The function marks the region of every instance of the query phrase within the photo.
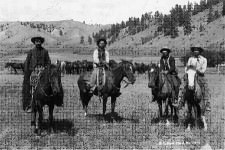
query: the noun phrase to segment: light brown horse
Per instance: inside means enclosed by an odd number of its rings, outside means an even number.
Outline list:
[[[200,104],[203,99],[202,91],[198,82],[198,75],[194,66],[187,66],[185,76],[184,74],[185,86],[184,100],[187,105],[188,109],[187,120],[188,125],[187,130],[190,130],[192,114],[192,108],[194,111],[195,127],[199,126],[198,125],[198,120],[201,118],[203,122],[205,132],[207,129],[207,124],[205,118],[206,117],[202,115],[201,110],[201,106]]]

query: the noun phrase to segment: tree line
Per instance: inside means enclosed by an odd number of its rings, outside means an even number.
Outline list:
[[[20,24],[27,27],[28,25],[30,28],[37,29],[39,31],[43,30],[50,33],[55,29],[57,29],[55,28],[59,29],[59,33],[61,37],[63,35],[63,31],[59,28],[61,27],[57,28],[55,25],[51,24],[40,23],[28,22],[20,22]]]
[[[195,2],[195,3],[188,2],[188,4],[182,6],[177,4],[171,9],[169,14],[163,14],[158,11],[157,11],[153,14],[152,12],[143,14],[141,18],[131,17],[126,21],[122,21],[121,23],[112,24],[110,28],[108,29],[103,29],[96,33],[93,33],[92,36],[95,42],[99,37],[107,38],[109,42],[109,44],[114,43],[119,38],[119,34],[120,34],[122,30],[124,35],[133,35],[142,31],[143,31],[148,28],[153,24],[157,25],[158,26],[157,30],[158,34],[155,35],[163,34],[165,36],[169,36],[172,38],[176,38],[178,35],[178,27],[182,27],[184,32],[184,35],[189,35],[192,31],[193,26],[191,24],[191,16],[194,15],[198,14],[199,12],[203,12],[204,10],[209,9],[209,13],[207,17],[207,23],[209,23],[213,21],[222,15],[225,15],[225,2],[223,1],[223,10],[221,15],[218,11],[213,12],[213,11],[212,7],[222,1],[222,0],[201,0],[199,4]],[[203,30],[203,26],[201,29]],[[146,42],[141,42],[144,43]]]

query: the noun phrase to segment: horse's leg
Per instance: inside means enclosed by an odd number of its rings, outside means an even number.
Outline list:
[[[85,111],[84,115],[86,118],[87,114],[87,110],[88,104],[91,98],[92,97],[87,94],[89,93],[85,93],[81,92],[80,95],[80,99],[82,103],[83,107],[84,112]]]
[[[178,109],[177,108],[172,106],[172,108],[174,112],[174,116],[173,117],[174,123],[178,123]]]
[[[41,105],[39,106],[38,107],[38,115],[39,113],[38,120],[37,133],[39,135],[41,135],[41,128],[43,117],[43,109]]]
[[[49,130],[51,134],[54,130],[52,129],[54,129],[53,118],[53,117],[54,103],[53,105],[49,105],[49,118],[50,130]]]
[[[165,112],[166,122],[166,126],[169,126],[170,124],[168,117],[169,119],[169,110],[168,112],[169,106],[169,98],[167,98],[165,102]]]
[[[201,116],[204,126],[204,131],[207,131],[207,127],[208,129],[206,121],[205,116]]]
[[[159,120],[161,120],[163,116],[162,111],[162,100],[158,100],[159,114],[158,118],[159,116]]]
[[[103,116],[105,116],[106,108],[107,101],[107,97],[105,96],[103,96]]]
[[[35,108],[31,113],[31,122],[32,132],[35,133],[36,131],[36,115],[37,111]]]
[[[115,111],[116,97],[112,96],[111,99],[111,111],[112,115],[114,115]]]
[[[201,105],[198,105],[197,110],[198,110],[198,114],[197,114],[199,118],[201,118],[202,121],[204,126],[204,131],[207,131],[208,128],[206,120],[204,113],[203,114],[200,106]]]
[[[195,117],[194,115],[195,119],[194,117],[195,121],[194,120],[195,123],[195,128],[199,127],[198,126],[198,120],[199,120],[197,106],[195,104],[194,107],[193,105],[194,113]]]
[[[190,131],[190,124],[191,126],[190,122],[191,124],[192,112],[191,114],[192,110],[192,106],[189,102],[188,104],[188,108],[187,121],[188,125],[187,130]]]

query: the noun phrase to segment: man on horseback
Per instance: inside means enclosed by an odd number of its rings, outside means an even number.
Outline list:
[[[45,67],[51,64],[51,61],[47,50],[42,47],[42,45],[44,42],[44,38],[42,37],[33,37],[32,39],[31,37],[31,42],[36,46],[28,52],[24,65],[24,74],[23,87],[22,94],[23,108],[27,113],[31,112],[31,102],[32,104],[31,97],[31,93],[30,77],[35,68],[39,67]]]
[[[160,72],[166,74],[168,80],[172,86],[173,90],[172,89],[173,98],[173,102],[172,100],[173,106],[177,107],[178,105],[177,100],[178,102],[179,85],[180,87],[181,82],[177,74],[178,74],[176,70],[175,61],[174,56],[173,58],[170,54],[171,50],[169,48],[165,47],[160,50],[160,51],[162,54],[160,61]],[[153,101],[155,101],[155,97],[157,96],[154,96]]]
[[[97,81],[99,77],[98,74],[99,76],[100,67],[102,67],[107,68],[109,63],[109,54],[107,50],[105,50],[105,48],[107,44],[107,43],[106,39],[102,38],[97,41],[97,44],[98,48],[94,50],[93,57],[93,71],[91,76],[90,87],[91,87],[90,89],[90,93],[93,93],[97,85]]]
[[[196,68],[197,73],[198,77],[198,81],[197,81],[199,84],[202,92],[203,98],[203,100],[205,104],[205,110],[207,111],[211,111],[211,109],[208,95],[209,93],[208,89],[207,82],[204,75],[207,68],[207,59],[201,55],[204,50],[204,49],[197,45],[198,46],[191,47],[191,51],[193,55],[188,60],[187,66],[192,66]],[[179,93],[179,103],[180,107],[184,106],[184,101],[183,94],[185,91],[183,86],[182,89],[181,93]],[[186,69],[185,67],[185,71],[186,73]]]

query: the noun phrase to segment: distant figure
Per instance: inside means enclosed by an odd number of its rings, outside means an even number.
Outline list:
[[[200,86],[202,92],[203,98],[203,100],[205,104],[205,111],[211,111],[211,109],[208,95],[209,93],[208,85],[207,84],[207,80],[205,78],[205,72],[207,68],[207,59],[201,55],[204,50],[204,49],[197,45],[198,46],[191,47],[191,51],[193,55],[188,60],[187,66],[192,66],[196,68],[198,76],[198,82]],[[180,107],[184,106],[184,102],[183,93],[185,92],[183,87],[181,88],[183,89],[179,94],[179,98],[180,104],[179,108]],[[186,69],[185,67],[185,71],[186,73]],[[204,115],[204,112],[203,113]]]
[[[179,87],[181,83],[181,81],[178,76],[178,74],[176,70],[175,60],[173,56],[170,55],[171,50],[169,48],[165,47],[160,50],[160,51],[162,55],[160,61],[159,65],[161,74],[162,73],[164,73],[166,74],[169,81],[172,86],[173,90],[172,94],[174,98],[173,99],[173,103],[172,101],[173,106],[177,107],[178,105],[178,99]],[[154,102],[154,99],[153,100]]]
[[[99,76],[100,67],[108,68],[109,64],[109,52],[105,50],[107,43],[106,39],[102,38],[97,41],[97,44],[98,48],[94,50],[93,57],[93,70],[90,83],[91,89],[90,88],[90,93],[93,93],[97,85],[97,81]]]
[[[29,113],[31,112],[31,92],[30,77],[33,71],[35,71],[36,68],[46,67],[51,64],[51,61],[47,50],[42,47],[43,42],[44,44],[45,39],[42,37],[33,37],[32,39],[31,37],[31,42],[36,46],[28,52],[24,65],[24,76],[22,94],[23,110],[24,110]]]

